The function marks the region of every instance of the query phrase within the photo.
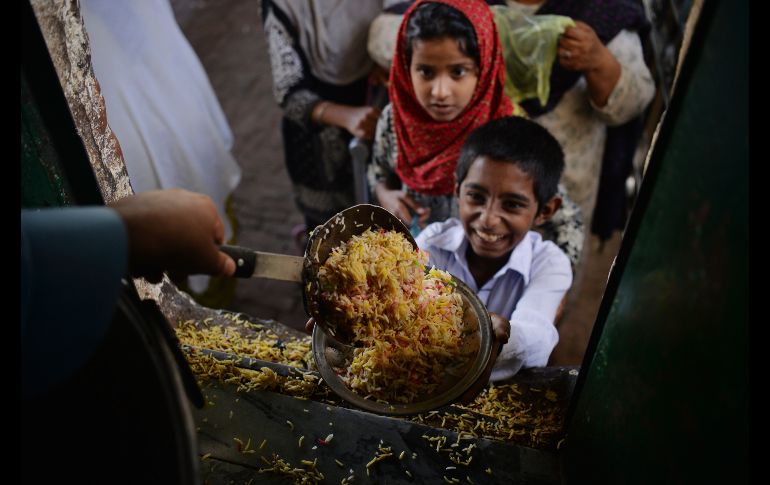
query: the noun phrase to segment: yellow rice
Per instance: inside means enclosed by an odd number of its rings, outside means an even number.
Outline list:
[[[444,378],[447,367],[459,366],[469,357],[460,345],[463,331],[463,301],[448,273],[434,268],[426,273],[427,254],[415,249],[401,233],[381,230],[377,231],[368,230],[336,248],[318,272],[322,297],[330,316],[328,323],[341,334],[350,336],[357,345],[351,365],[340,375],[349,387],[360,394],[389,402],[411,402],[419,396],[432,393]]]

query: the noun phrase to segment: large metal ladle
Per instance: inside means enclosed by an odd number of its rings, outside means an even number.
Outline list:
[[[361,234],[370,228],[374,230],[381,229],[401,232],[416,249],[416,242],[406,226],[394,215],[380,206],[369,204],[360,204],[344,210],[332,217],[324,224],[316,227],[309,236],[304,257],[293,256],[255,251],[245,247],[223,245],[220,249],[236,261],[236,277],[246,278],[255,277],[277,279],[301,282],[303,289],[303,304],[308,315],[334,340],[345,345],[350,345],[350,336],[327,319],[329,312],[324,309],[318,277],[318,271],[334,249],[354,236]]]

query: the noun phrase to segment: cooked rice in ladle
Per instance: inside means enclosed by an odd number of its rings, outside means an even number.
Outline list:
[[[461,345],[463,329],[463,300],[456,290],[449,273],[434,268],[425,273],[427,254],[416,249],[399,231],[369,230],[334,249],[318,273],[322,298],[330,314],[328,323],[339,331],[345,331],[359,347],[354,350],[354,359],[340,376],[350,388],[360,394],[389,402],[410,403],[417,397],[431,394],[444,378],[447,368],[462,365],[469,357]]]

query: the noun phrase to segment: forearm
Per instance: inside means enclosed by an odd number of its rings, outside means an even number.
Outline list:
[[[584,72],[591,101],[598,107],[604,107],[606,104],[621,75],[621,66],[618,61],[606,47],[602,46],[602,52],[596,65]]]
[[[346,123],[345,110],[349,107],[326,100],[322,100],[314,106],[311,115],[311,120],[316,124],[336,126],[344,129],[346,128],[345,121]]]
[[[504,345],[495,365],[490,378],[491,381],[498,381],[507,379],[513,376],[523,368],[540,367],[546,366],[551,353],[558,342],[558,333],[552,322],[545,322],[527,318],[524,316],[511,319],[510,324],[510,337],[508,343]]]
[[[337,127],[345,130],[353,136],[365,140],[369,140],[373,138],[377,121],[380,113],[378,109],[368,106],[353,106],[335,103],[325,100],[314,106],[311,115],[311,119],[317,124]]]
[[[605,106],[593,105],[595,112],[600,119],[610,126],[620,125],[632,119],[642,113],[654,96],[655,92],[655,85],[650,72],[644,61],[641,42],[636,32],[622,31],[606,46],[621,66],[621,73],[618,80],[608,98]]]
[[[302,126],[306,126],[313,122],[313,113],[317,107],[323,100],[314,92],[308,89],[298,89],[285,97],[282,107],[284,112],[284,116],[295,123]]]
[[[385,194],[389,191],[399,189],[396,187],[390,187],[385,180],[381,180],[376,183],[373,191],[377,201],[381,201],[385,199]]]
[[[543,243],[532,260],[530,281],[509,318],[510,324],[510,338],[503,348],[492,375],[493,380],[507,379],[523,368],[545,366],[559,338],[555,325],[555,320],[558,308],[572,281],[572,273],[568,258],[550,243]]]

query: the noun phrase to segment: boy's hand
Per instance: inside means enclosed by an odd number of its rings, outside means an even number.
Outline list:
[[[305,330],[308,334],[312,334],[314,326],[315,326],[314,318],[311,317],[306,323],[305,326]]]
[[[496,360],[504,345],[508,342],[510,333],[510,322],[506,319],[495,313],[490,312],[494,340],[492,342],[491,355],[486,367],[481,375],[458,400],[462,404],[466,405],[471,403],[486,386],[488,383],[491,372]]]
[[[497,314],[490,311],[490,315],[492,323],[492,327],[495,339],[499,343],[501,347],[507,343],[510,337],[510,321]]]
[[[413,214],[417,216],[419,225],[422,229],[427,225],[427,221],[430,215],[430,209],[423,207],[416,202],[411,196],[399,189],[388,189],[384,183],[379,183],[375,188],[375,193],[380,205],[392,213],[409,227],[413,221]]]
[[[132,275],[144,277],[154,283],[161,282],[163,271],[168,271],[174,280],[192,274],[207,274],[219,276],[231,276],[235,271],[235,262],[219,250],[219,245],[224,242],[224,226],[211,199],[205,195],[180,189],[169,189],[143,192],[129,196],[109,204],[123,219],[129,238],[129,262]]]

